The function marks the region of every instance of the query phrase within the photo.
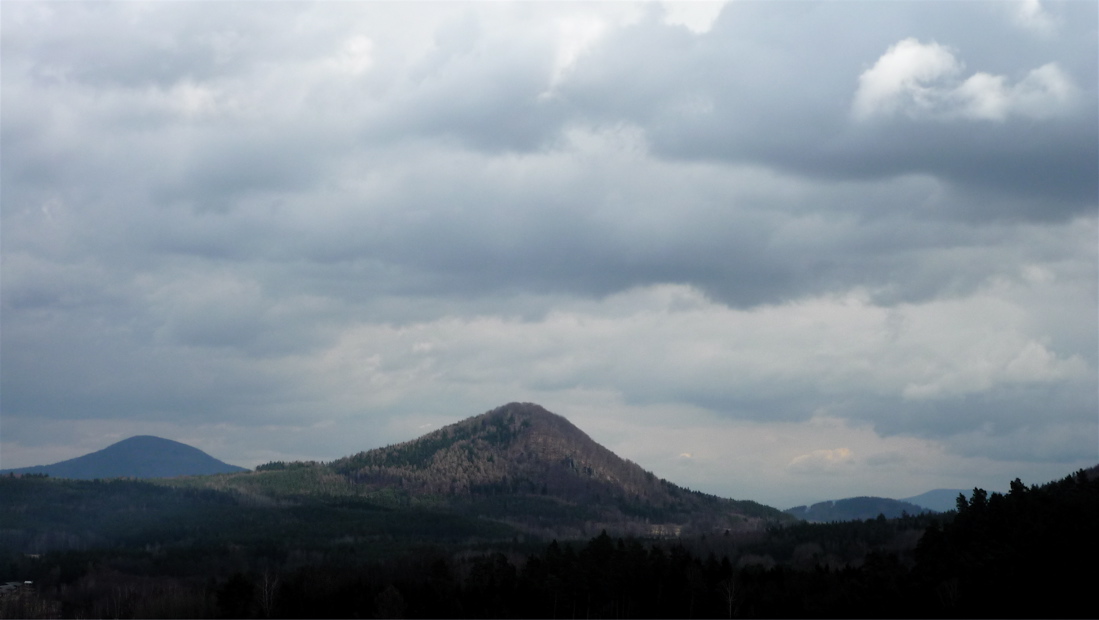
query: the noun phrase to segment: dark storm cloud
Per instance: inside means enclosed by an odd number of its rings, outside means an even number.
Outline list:
[[[296,61],[324,53],[326,44],[331,44],[331,25],[305,7],[291,3],[271,4],[260,12],[243,2],[224,2],[206,7],[183,3],[155,6],[140,3],[90,2],[64,7],[43,2],[6,12],[9,27],[4,47],[18,50],[29,77],[48,85],[75,82],[95,87],[131,90],[149,87],[167,88],[182,80],[202,81],[249,73],[264,63]],[[354,7],[331,7],[329,15],[345,14]],[[268,37],[272,28],[280,28],[284,35],[276,40]],[[294,25],[286,29],[287,19]]]
[[[198,145],[181,145],[182,149],[191,151],[184,158],[180,172],[154,191],[156,197],[168,204],[179,201],[198,210],[227,210],[236,205],[236,200],[253,192],[271,193],[290,192],[315,186],[321,176],[326,157],[325,149],[306,135],[290,135],[267,136],[261,130],[260,135],[242,139],[239,133],[231,138],[220,136],[209,136]]]
[[[643,126],[657,153],[680,158],[710,158],[763,164],[813,176],[861,179],[927,173],[961,186],[978,188],[993,200],[1010,203],[1006,212],[982,206],[987,200],[966,201],[952,217],[990,217],[1061,218],[1093,208],[1099,176],[1093,163],[1099,154],[1094,136],[1099,132],[1094,44],[1087,26],[1096,20],[1094,4],[1072,3],[1055,6],[1066,30],[1044,40],[1012,24],[986,3],[962,3],[952,19],[945,19],[933,4],[871,6],[859,3],[784,3],[778,8],[755,2],[728,4],[710,32],[696,36],[651,17],[606,39],[576,67],[560,90],[581,112],[605,123],[624,118]],[[923,121],[901,118],[875,123],[853,123],[850,111],[859,76],[896,42],[909,37],[954,47],[969,73],[988,70],[1017,80],[1028,71],[1053,62],[1064,68],[1081,91],[1066,116],[1046,119],[1012,118],[1005,121]],[[979,34],[958,24],[983,23]],[[1020,193],[1032,199],[1024,209],[1016,199]],[[1012,55],[1001,54],[1005,40],[1011,41]]]
[[[234,419],[270,420],[278,414],[269,405],[273,402],[294,400],[293,389],[287,389],[284,377],[262,370],[238,358],[208,353],[185,347],[159,345],[146,334],[112,317],[95,316],[86,309],[81,313],[43,313],[13,317],[6,311],[2,359],[4,370],[2,381],[4,414],[12,418],[69,419],[125,419],[137,416],[141,419],[211,421]],[[257,394],[264,394],[261,404],[256,402]]]
[[[1007,385],[998,389],[951,398],[915,401],[906,399],[868,398],[836,407],[836,412],[846,417],[871,421],[875,430],[886,436],[916,436],[946,442],[955,453],[968,456],[1029,461],[1086,461],[1095,457],[1095,437],[1067,430],[1092,426],[1099,405],[1093,381],[1083,380],[1071,385]],[[1056,411],[1056,422],[1046,418],[1051,411]]]
[[[440,27],[433,52],[411,68],[410,76],[378,120],[366,130],[363,140],[394,139],[422,135],[451,139],[476,149],[525,151],[538,150],[555,138],[569,111],[560,101],[543,95],[548,88],[554,61],[554,45],[547,33],[494,32],[482,26],[469,14]]]
[[[376,260],[422,273],[420,278],[402,279],[399,285],[409,290],[479,294],[498,288],[604,295],[633,286],[664,282],[693,282],[729,304],[751,306],[856,286],[868,287],[883,303],[965,293],[1005,268],[1004,251],[1020,257],[1058,250],[1048,247],[1020,248],[1011,226],[978,227],[916,218],[913,212],[965,208],[959,196],[933,197],[942,193],[936,183],[895,182],[853,193],[848,187],[804,187],[780,206],[745,195],[716,173],[699,175],[670,194],[658,189],[676,182],[677,172],[637,172],[594,163],[589,170],[549,176],[555,186],[544,193],[512,193],[495,185],[494,174],[533,174],[534,169],[476,172],[477,161],[440,161],[428,155],[423,171],[393,170],[392,177],[409,174],[400,192],[336,214],[337,225],[301,231],[303,251],[323,261]],[[962,268],[945,255],[971,255]],[[761,181],[765,185],[792,185],[782,178]],[[292,231],[272,232],[282,239]]]
[[[682,194],[662,196],[628,170],[567,176],[553,194],[493,190],[494,174],[465,169],[479,160],[429,161],[422,170],[396,169],[402,181],[385,196],[366,196],[292,240],[302,221],[297,218],[266,220],[256,204],[269,194],[271,208],[285,212],[287,199],[331,180],[324,170],[351,147],[315,111],[299,110],[297,120],[273,133],[268,120],[187,121],[188,130],[146,141],[131,131],[132,152],[85,140],[104,155],[90,162],[77,156],[81,135],[22,134],[22,117],[7,132],[14,144],[55,144],[58,155],[14,157],[7,180],[19,190],[40,169],[67,176],[48,179],[61,187],[113,174],[117,185],[132,184],[156,203],[181,203],[199,212],[224,212],[253,201],[253,214],[240,218],[188,220],[159,214],[146,223],[151,252],[164,248],[212,257],[291,258],[296,250],[323,261],[375,261],[415,272],[424,289],[479,294],[496,287],[600,294],[658,282],[693,282],[730,303],[750,306],[859,285],[879,291],[883,299],[917,299],[971,289],[990,272],[929,273],[924,254],[975,244],[986,248],[976,229],[934,224],[935,219],[1019,217],[1057,219],[1076,212],[1094,186],[1095,142],[1076,117],[1033,122],[1019,134],[1019,123],[922,123],[904,119],[868,127],[855,126],[848,113],[857,75],[899,38],[911,34],[959,36],[953,21],[911,6],[893,10],[791,4],[774,10],[750,3],[727,7],[710,32],[700,36],[663,23],[654,9],[581,55],[548,98],[551,52],[546,37],[494,32],[466,13],[440,26],[433,51],[415,64],[406,84],[392,86],[396,97],[380,105],[364,92],[364,116],[348,115],[349,129],[395,136],[454,137],[467,147],[537,152],[553,142],[568,118],[638,122],[644,139],[659,154],[761,163],[796,173],[859,179],[923,174],[947,181],[947,187],[899,182],[867,196],[865,188],[802,199],[801,213],[775,213],[775,206],[683,187]],[[118,39],[138,48],[169,48],[181,59],[163,70],[176,80],[208,77],[210,38],[197,35],[210,25],[190,15],[169,45],[151,35],[123,30]],[[884,26],[832,53],[820,54],[829,30],[855,18]],[[104,52],[109,75],[151,76],[156,73],[118,65],[115,59],[144,55]],[[635,225],[633,217],[664,208],[677,212],[655,225]],[[103,166],[114,158],[151,161],[138,178],[124,166]],[[164,28],[165,16],[138,12],[130,21]],[[1016,39],[1030,40],[1006,21],[977,11]],[[1050,56],[1033,43],[1016,68]],[[394,169],[367,157],[361,164],[365,175]],[[212,70],[225,77],[248,71],[228,63]],[[789,238],[788,229],[815,225],[814,235]],[[77,47],[55,52],[77,68]],[[82,163],[63,174],[65,156]],[[195,70],[174,69],[193,55]],[[32,45],[28,57],[50,56]],[[378,291],[408,283],[377,283]]]

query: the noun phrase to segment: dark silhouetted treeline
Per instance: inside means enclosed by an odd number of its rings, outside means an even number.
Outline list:
[[[1099,617],[1099,599],[1094,594],[1096,572],[1094,566],[1099,550],[1099,482],[1094,468],[1042,486],[1027,487],[1018,479],[1012,482],[1008,494],[991,493],[976,488],[969,499],[959,495],[957,514],[951,522],[928,528],[916,550],[917,565],[912,577],[924,589],[921,594],[938,602],[948,615],[965,616],[1068,617]]]
[[[379,507],[349,497],[280,506],[249,505],[240,497],[124,481],[106,483],[42,480],[0,480],[4,525],[0,559],[0,581],[34,580],[33,591],[0,599],[0,617],[544,617],[548,618],[743,617],[1098,617],[1093,591],[1099,482],[1082,472],[1050,484],[1028,487],[1016,479],[1007,495],[976,490],[951,513],[820,524],[775,525],[765,531],[717,533],[680,539],[644,539],[601,534],[585,541],[536,541],[502,529],[492,533],[453,515]],[[32,547],[51,543],[37,538],[62,531],[72,539],[39,552]],[[81,531],[79,507],[97,514]],[[69,516],[55,514],[68,506]]]

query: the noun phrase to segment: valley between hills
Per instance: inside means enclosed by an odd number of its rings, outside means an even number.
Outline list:
[[[10,470],[0,477],[0,582],[11,582],[0,594],[0,617],[747,617],[1039,616],[1094,617],[1086,572],[1071,567],[1070,556],[1097,551],[1093,525],[1099,513],[1099,479],[1095,467],[1046,484],[1028,486],[1016,479],[1007,495],[975,489],[944,514],[905,510],[899,515],[814,524],[752,501],[722,498],[679,487],[610,452],[562,417],[531,403],[512,403],[408,441],[327,462],[274,462],[243,471],[187,446],[152,437],[132,438],[102,451],[51,466]],[[833,517],[846,508],[889,509],[873,497],[802,509]]]

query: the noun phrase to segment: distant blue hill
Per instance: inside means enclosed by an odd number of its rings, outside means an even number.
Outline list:
[[[102,450],[79,457],[49,465],[0,470],[0,474],[46,474],[52,477],[80,479],[100,479],[126,477],[139,478],[161,478],[196,475],[205,475],[249,471],[244,468],[225,463],[194,447],[178,442],[153,436],[135,436],[116,443]]]
[[[943,512],[956,509],[956,500],[960,493],[968,498],[972,491],[968,491],[956,489],[936,489],[922,494],[900,500],[915,504],[934,511]]]
[[[931,511],[922,506],[899,500],[877,497],[856,497],[844,499],[820,502],[809,506],[799,506],[785,510],[786,513],[806,521],[822,523],[826,522],[874,519],[880,514],[890,519],[900,517],[904,514],[915,515]]]

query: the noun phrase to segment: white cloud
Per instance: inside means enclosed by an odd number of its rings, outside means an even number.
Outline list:
[[[218,107],[218,93],[209,86],[195,83],[191,81],[185,81],[174,85],[168,95],[180,113],[189,117],[205,115],[214,112]]]
[[[593,5],[582,5],[583,11],[572,12],[554,19],[555,29],[554,36],[556,51],[548,87],[541,95],[543,99],[555,96],[556,90],[567,77],[570,71],[594,47],[611,32],[634,23],[640,19],[642,12],[638,6],[631,3],[597,3]]]
[[[374,42],[369,38],[362,35],[356,35],[344,41],[339,51],[328,61],[333,68],[339,72],[355,76],[361,75],[369,70],[374,65]]]
[[[536,320],[488,314],[463,318],[452,316],[405,325],[365,324],[343,331],[332,347],[311,361],[303,376],[324,378],[320,391],[340,395],[344,411],[358,406],[381,407],[406,400],[454,394],[514,395],[576,390],[605,392],[632,403],[690,403],[742,419],[808,419],[813,408],[870,398],[920,401],[952,399],[1007,388],[1040,385],[1075,385],[1087,379],[1092,369],[1080,355],[1059,353],[1037,335],[1028,334],[1027,310],[1008,299],[1021,287],[1037,292],[1049,285],[1017,284],[1007,291],[987,290],[969,297],[882,308],[858,294],[812,298],[786,304],[739,310],[716,303],[691,286],[665,285],[640,288],[595,301],[558,302],[555,310]],[[888,420],[890,411],[880,411],[873,417]]]
[[[1055,34],[1058,25],[1056,19],[1045,10],[1039,0],[1018,0],[1012,3],[1012,16],[1015,23],[1021,27],[1043,36]]]
[[[1049,63],[1029,72],[1014,85],[1004,76],[978,72],[962,81],[961,77],[965,67],[952,50],[935,42],[924,44],[914,38],[907,38],[890,47],[871,68],[862,73],[851,110],[854,118],[863,121],[902,114],[911,118],[945,120],[961,118],[973,120],[1002,121],[1013,115],[1038,119],[1053,117],[1064,113],[1073,103],[1077,89],[1068,75],[1055,63]]]
[[[791,460],[787,466],[788,470],[804,473],[815,472],[830,472],[838,468],[852,466],[854,459],[854,453],[847,447],[832,449],[819,449],[807,454],[800,455]]]
[[[1017,84],[1007,91],[1011,107],[1021,115],[1033,118],[1044,118],[1058,115],[1076,98],[1077,88],[1068,75],[1055,63],[1050,63],[1031,71]]]
[[[703,34],[708,32],[726,4],[725,0],[667,0],[662,3],[665,10],[664,23],[684,26],[696,34]]]
[[[952,78],[961,73],[962,66],[950,49],[933,42],[925,45],[913,38],[907,38],[890,47],[874,66],[861,74],[852,110],[857,119],[867,119],[879,116],[890,116],[907,108],[922,110],[933,108],[942,96],[935,84],[945,78]]]
[[[593,15],[567,17],[558,21],[558,35],[557,52],[552,75],[550,81],[550,90],[559,83],[568,70],[588,48],[592,47],[607,28],[607,24],[601,19]]]

